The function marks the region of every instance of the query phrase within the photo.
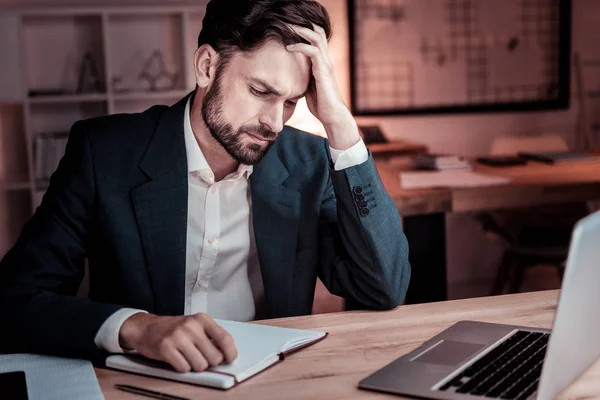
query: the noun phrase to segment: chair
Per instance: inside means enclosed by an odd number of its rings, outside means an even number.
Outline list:
[[[479,213],[473,215],[481,224],[487,235],[501,242],[505,250],[491,290],[492,295],[501,294],[508,282],[508,293],[518,292],[521,287],[525,271],[529,267],[542,264],[553,266],[561,279],[563,273],[564,265],[568,252],[571,231],[576,221],[588,214],[586,203],[572,203],[553,206],[534,207],[522,209]],[[532,137],[501,137],[493,141],[491,148],[491,155],[515,155],[519,152],[532,151],[565,151],[569,148],[560,135],[544,135]]]

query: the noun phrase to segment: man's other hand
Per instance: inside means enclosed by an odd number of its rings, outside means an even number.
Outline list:
[[[135,350],[148,358],[167,362],[177,371],[183,373],[191,371],[204,371],[210,366],[214,366],[224,363],[231,363],[237,356],[237,349],[231,335],[220,326],[208,315],[201,313],[189,316],[160,316],[139,313],[130,317],[122,324],[119,334],[120,345],[125,349]]]

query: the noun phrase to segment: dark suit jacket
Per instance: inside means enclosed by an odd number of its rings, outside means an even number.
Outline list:
[[[0,264],[0,315],[2,342],[8,350],[72,355],[95,359],[104,355],[95,346],[94,337],[105,320],[122,306],[143,309],[161,315],[183,315],[187,217],[188,178],[183,126],[186,97],[173,107],[157,106],[139,114],[108,116],[75,123],[71,131],[65,155],[55,173],[41,205],[27,224],[13,249],[9,251]],[[399,304],[405,296],[410,276],[407,244],[394,203],[385,192],[372,159],[360,165],[341,171],[332,170],[327,140],[286,127],[262,161],[256,166],[250,179],[254,228],[269,317],[284,317],[311,313],[316,280],[319,276],[331,292],[369,309],[390,309]],[[74,297],[83,277],[86,257],[89,261],[90,277],[89,299]]]

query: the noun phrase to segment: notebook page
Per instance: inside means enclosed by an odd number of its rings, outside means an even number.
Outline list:
[[[214,320],[232,335],[238,351],[238,357],[232,364],[214,367],[210,370],[233,374],[240,381],[252,375],[250,373],[258,364],[265,368],[279,360],[279,354],[298,346],[318,339],[325,336],[324,332],[301,330],[222,320]]]
[[[311,343],[325,336],[324,334],[318,336],[307,338],[308,337],[300,338],[296,338],[292,339],[285,344],[282,351],[285,352],[301,347],[306,344]]]

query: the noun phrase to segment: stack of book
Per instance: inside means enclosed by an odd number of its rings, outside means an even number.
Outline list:
[[[68,132],[62,132],[58,133],[43,133],[38,135],[35,140],[35,178],[38,184],[43,184],[48,182],[50,177],[58,166],[59,162],[64,155],[68,137]]]
[[[473,168],[472,164],[461,156],[453,155],[418,154],[415,158],[415,164],[418,169],[435,170],[441,171],[446,170],[472,170]]]

